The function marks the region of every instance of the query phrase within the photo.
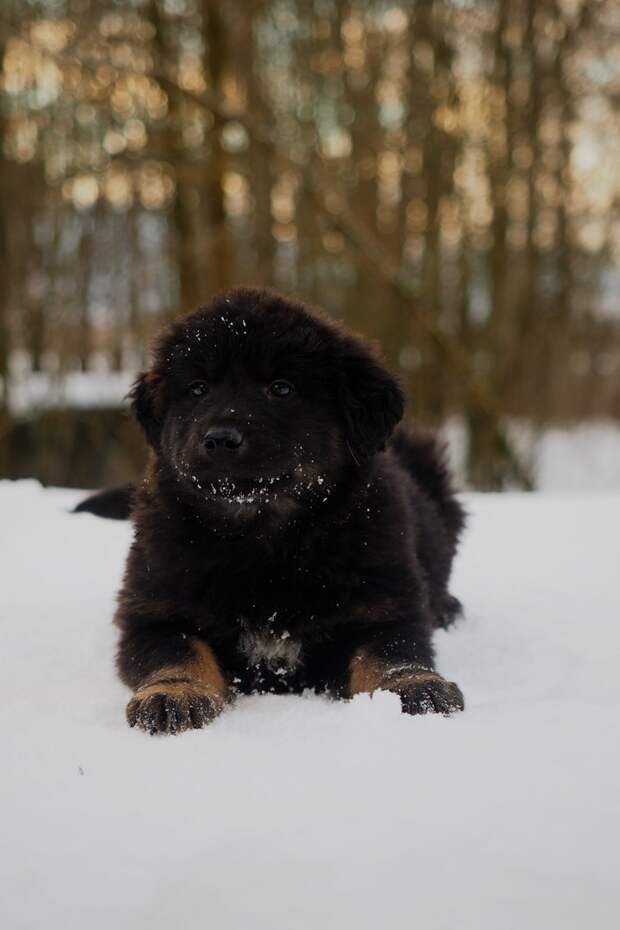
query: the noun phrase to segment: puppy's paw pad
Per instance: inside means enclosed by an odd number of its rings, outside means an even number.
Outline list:
[[[151,691],[146,694],[137,693],[128,704],[126,713],[129,726],[143,729],[153,735],[161,733],[175,734],[190,729],[201,729],[216,716],[219,710],[209,696],[191,691],[184,694],[171,694],[162,689],[161,691]]]
[[[436,676],[408,686],[400,692],[402,708],[405,713],[414,714],[439,713],[447,716],[455,712],[464,710],[464,699],[462,693],[457,685],[440,677]]]

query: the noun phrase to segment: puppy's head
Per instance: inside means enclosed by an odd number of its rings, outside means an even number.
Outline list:
[[[306,502],[327,500],[347,472],[359,468],[381,449],[403,413],[403,395],[397,384],[363,342],[330,321],[268,290],[240,289],[218,297],[207,306],[167,328],[157,342],[152,367],[138,378],[132,392],[132,408],[159,460],[193,495],[196,502],[234,520],[253,518],[271,510],[288,517]]]

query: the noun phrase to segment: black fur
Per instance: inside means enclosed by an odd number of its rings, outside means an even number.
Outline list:
[[[154,732],[200,725],[214,714],[192,713],[194,692],[227,701],[237,692],[318,690],[340,697],[381,686],[400,693],[404,710],[413,713],[435,710],[446,713],[464,706],[459,689],[433,672],[432,630],[449,623],[461,607],[448,592],[448,580],[464,514],[453,494],[442,455],[433,439],[396,426],[403,413],[403,392],[365,343],[324,317],[274,293],[244,288],[219,297],[206,307],[168,327],[156,344],[152,368],[138,379],[132,393],[133,409],[153,450],[145,481],[134,493],[135,532],[116,618],[122,632],[117,663],[122,679],[138,692],[131,705],[130,720]],[[206,448],[204,435],[212,429],[236,429],[244,438],[240,448]],[[284,380],[296,391],[285,398],[268,392],[270,383]],[[277,667],[282,643],[292,644],[286,668]],[[197,685],[182,702],[166,690],[189,688],[188,681]]]

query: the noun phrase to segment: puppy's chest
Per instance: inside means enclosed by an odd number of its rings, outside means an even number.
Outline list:
[[[225,642],[229,661],[238,679],[236,683],[241,691],[290,691],[305,687],[309,660],[324,637],[329,615],[324,605],[312,596],[315,592],[293,588],[289,583],[263,583],[237,592],[213,605],[209,612]]]
[[[242,691],[269,691],[276,692],[289,690],[303,678],[304,654],[304,646],[301,636],[290,632],[282,622],[278,622],[278,615],[275,611],[266,621],[257,623],[246,617],[240,617],[237,622],[238,626],[238,634],[236,648],[237,655],[238,685]]]
[[[238,641],[238,650],[245,659],[250,668],[263,668],[273,673],[288,676],[297,670],[301,664],[303,659],[302,639],[297,636],[293,636],[287,629],[275,628],[267,625],[256,628],[243,619],[240,622],[240,629]]]

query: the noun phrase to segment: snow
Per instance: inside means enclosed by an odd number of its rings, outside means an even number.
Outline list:
[[[27,372],[11,380],[9,394],[9,406],[12,414],[17,417],[24,417],[41,410],[67,407],[80,408],[117,407],[122,406],[135,378],[135,373],[127,371],[117,372],[81,372],[77,371],[56,375],[46,372]]]
[[[559,492],[600,491],[620,491],[620,423],[616,420],[601,419],[561,426],[536,427],[524,420],[515,419],[507,422],[508,433],[519,455],[532,474],[538,491],[555,493]],[[467,442],[464,422],[455,417],[446,421],[440,433],[449,446],[451,466],[462,485],[466,479],[466,460]]]
[[[115,632],[109,621],[131,531],[127,525],[65,512],[80,496],[26,482],[0,484],[2,595],[0,606],[2,794],[0,927],[14,930],[42,927],[63,930],[149,930],[216,927],[220,930],[318,930],[417,927],[433,930],[610,929],[619,926],[618,884],[620,653],[617,534],[620,494],[467,496],[471,522],[456,568],[453,589],[466,603],[467,620],[437,637],[439,669],[462,685],[468,708],[455,718],[406,717],[389,693],[338,704],[315,696],[246,697],[205,730],[156,739],[128,728],[123,717],[128,694],[112,672]]]
[[[588,487],[600,490],[620,490],[620,428],[617,422],[594,421],[577,425],[573,429],[548,428],[540,438],[534,458],[534,467],[538,490],[573,491]]]

